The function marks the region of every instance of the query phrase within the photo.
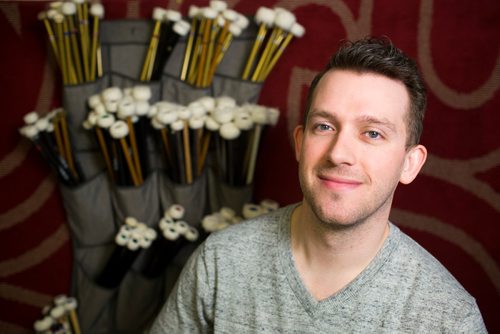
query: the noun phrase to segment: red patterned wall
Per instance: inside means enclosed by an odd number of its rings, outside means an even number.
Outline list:
[[[303,38],[292,42],[264,85],[259,103],[280,108],[282,113],[278,125],[267,132],[256,173],[255,199],[272,198],[284,205],[300,199],[295,161],[290,144],[290,133],[301,117],[307,87],[312,77],[325,63],[341,39],[352,39],[371,34],[388,36],[420,64],[429,92],[429,103],[422,140],[430,152],[428,162],[415,182],[398,190],[392,219],[442,261],[476,299],[491,333],[500,332],[500,210],[500,136],[498,132],[500,101],[500,3],[495,0],[460,1],[408,0],[315,0],[270,1],[228,0],[229,7],[251,16],[259,6],[280,6],[293,11],[307,30]],[[57,294],[68,292],[71,272],[71,245],[59,193],[54,178],[33,147],[18,134],[23,115],[32,110],[44,113],[60,105],[60,81],[54,70],[45,32],[36,15],[47,3],[40,1],[1,1],[0,6],[1,55],[0,70],[0,91],[3,119],[0,125],[0,310],[0,333],[28,333],[41,308]],[[104,1],[107,19],[150,17],[153,7],[158,5],[180,10],[185,15],[190,4],[207,5],[208,1],[115,1]]]

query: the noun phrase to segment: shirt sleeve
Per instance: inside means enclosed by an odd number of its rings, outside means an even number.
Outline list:
[[[488,333],[483,320],[482,316],[478,307],[476,303],[474,303],[467,313],[463,318],[463,319],[456,329],[451,332],[456,333],[471,333],[486,334]]]
[[[173,333],[211,333],[213,326],[213,307],[209,275],[209,271],[206,264],[205,257],[204,243],[194,252],[186,264],[178,280],[167,301],[154,322],[151,328],[150,334]]]

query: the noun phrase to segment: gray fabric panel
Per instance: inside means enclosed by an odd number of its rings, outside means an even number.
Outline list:
[[[186,212],[183,220],[193,226],[199,226],[206,210],[206,194],[207,174],[203,173],[199,178],[195,179],[193,183],[189,185],[183,185],[172,182],[165,173],[159,171],[159,192],[162,211],[166,210],[173,204],[181,204],[186,210]]]
[[[167,75],[171,76],[175,78],[179,78],[180,77],[186,44],[186,37],[180,38],[170,56],[165,66],[163,73]]]
[[[216,173],[213,168],[208,168],[208,185],[209,207],[212,212],[217,212],[223,207],[228,207],[234,210],[237,215],[241,216],[243,204],[252,203],[252,198],[253,186],[251,185],[240,187],[236,187],[228,185],[223,182],[218,178]]]
[[[103,173],[79,186],[74,188],[69,188],[61,185],[60,189],[62,194],[63,202],[66,212],[69,226],[72,233],[72,240],[78,247],[83,246],[99,245],[113,240],[116,232],[116,228],[114,220],[109,189],[109,185],[106,174]]]
[[[161,99],[165,101],[174,102],[182,105],[186,105],[195,100],[201,97],[206,96],[212,96],[211,88],[197,88],[190,85],[184,82],[179,79],[172,77],[167,77],[163,76],[163,85],[161,95]]]
[[[114,305],[116,302],[116,289],[106,289],[99,286],[94,283],[93,279],[102,269],[114,246],[115,245],[111,244],[106,246],[82,249],[74,251],[76,262],[73,279],[73,294],[77,299],[79,304],[78,311],[80,325],[83,333],[92,333],[113,332],[114,326],[113,321]]]
[[[115,317],[116,321],[116,329],[119,331],[130,331],[140,333],[142,329],[152,322],[165,301],[164,297],[164,289],[163,276],[153,279],[146,279],[139,274],[133,271],[129,271],[122,283],[119,290],[117,298],[117,305]]]
[[[75,163],[78,163],[80,167],[84,172],[84,176],[86,180],[90,180],[94,178],[99,174],[103,172],[106,168],[105,164],[104,159],[100,151],[96,150],[92,150],[90,151],[75,151]]]
[[[236,101],[239,106],[245,103],[251,103],[255,104],[258,100],[262,86],[262,84],[229,77],[215,76],[212,83],[213,95],[214,97],[223,96],[228,96],[233,97]]]
[[[112,45],[109,52],[110,70],[113,74],[117,73],[129,78],[139,80],[143,64],[147,51],[147,45],[143,44],[125,44],[121,45]]]
[[[151,20],[140,20],[126,19],[124,20],[115,20],[109,21],[103,20],[101,23],[100,36],[102,44],[123,44],[128,43],[149,44],[154,24]]]
[[[131,216],[142,222],[143,222],[149,226],[155,226],[160,215],[159,212],[159,198],[157,182],[158,182],[157,172],[152,172],[140,187],[115,187],[115,188],[112,194],[112,200],[116,215],[116,217],[119,222],[123,222],[127,216]]]
[[[116,21],[103,22],[101,29],[101,43],[106,46],[106,50],[103,50],[103,64],[108,71],[114,74],[117,73],[129,78],[139,80],[141,71],[148,47],[151,36],[153,25],[152,20],[120,20]]]
[[[106,86],[107,78],[103,77],[94,82],[77,85],[65,86],[63,88],[63,107],[67,114],[68,130],[70,134],[72,145],[75,150],[82,150],[95,149],[97,146],[97,141],[95,140],[93,132],[85,129],[82,126],[83,122],[87,117],[88,112],[87,101],[90,96],[101,92]]]

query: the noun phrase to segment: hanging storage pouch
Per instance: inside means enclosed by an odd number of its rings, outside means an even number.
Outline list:
[[[109,189],[110,187],[106,173],[102,173],[79,186],[70,188],[61,185],[60,188],[62,195],[64,207],[67,215],[67,219],[71,233],[73,243],[77,247],[82,247],[100,245],[107,243],[113,240],[117,230],[112,210],[110,193]]]
[[[161,80],[162,84],[161,93],[161,100],[172,102],[182,105],[186,105],[195,100],[204,96],[212,96],[211,87],[196,87],[180,79],[182,66],[184,59],[184,55],[186,44],[186,39],[182,36],[175,46],[164,68]]]
[[[165,173],[160,171],[159,176],[159,193],[162,211],[163,212],[169,208],[173,204],[181,204],[186,210],[183,220],[193,226],[199,226],[202,219],[206,211],[206,201],[207,177],[205,172],[203,173],[190,184],[179,184],[172,181]]]
[[[106,87],[108,77],[101,77],[95,81],[76,85],[67,85],[63,87],[63,107],[67,114],[66,119],[70,140],[73,150],[75,161],[79,166],[83,173],[84,179],[91,179],[104,169],[104,164],[98,151],[98,147],[94,132],[83,127],[83,121],[87,118],[89,110],[87,102],[89,97],[100,92]]]
[[[228,207],[235,211],[237,215],[241,216],[243,205],[252,201],[253,185],[239,186],[232,186],[222,181],[212,166],[208,170],[208,193],[210,212],[218,212],[223,207]]]
[[[254,104],[258,101],[262,87],[262,83],[258,83],[249,81],[242,80],[238,78],[222,75],[215,75],[212,84],[213,94],[215,97],[222,96],[228,96],[233,97],[238,105],[241,105],[245,103],[250,103]]]
[[[116,300],[116,289],[109,289],[101,287],[95,283],[95,279],[105,266],[110,254],[115,246],[114,243],[102,246],[81,248],[74,251],[75,262],[73,276],[73,288],[72,294],[77,298],[79,305],[78,309],[80,325],[83,333],[110,333],[114,331],[113,317]]]
[[[201,97],[206,96],[212,96],[212,91],[210,87],[205,88],[201,88],[195,87],[175,77],[171,76],[164,75],[162,81],[162,86],[161,99],[165,101],[173,102],[177,103],[181,105],[187,105]]]
[[[95,278],[102,270],[114,245],[113,241],[117,230],[113,214],[109,189],[109,182],[105,173],[101,173],[79,186],[70,188],[64,186],[60,186],[68,223],[71,233],[74,254],[72,284],[72,293],[77,299],[79,303],[79,319],[83,332],[112,331],[112,322],[113,302],[115,290],[106,289],[95,284]]]
[[[158,190],[157,183],[158,182],[157,173],[151,173],[141,186],[133,187],[115,187],[112,193],[112,198],[113,208],[116,215],[116,219],[120,222],[124,222],[125,218],[129,216],[133,217],[151,227],[155,225],[160,215]]]
[[[117,304],[115,316],[116,322],[116,328],[118,332],[139,333],[149,324],[154,320],[165,300],[162,296],[164,295],[164,277],[160,276],[154,279],[148,279],[131,269],[127,274],[121,284],[117,297]]]
[[[106,53],[103,54],[103,63],[106,64],[110,74],[119,74],[122,78],[126,78],[139,81],[142,67],[147,51],[148,46],[151,36],[153,24],[150,20],[114,20],[112,21],[104,21],[102,26],[101,39],[101,44],[106,45]],[[117,83],[112,80],[112,85]]]

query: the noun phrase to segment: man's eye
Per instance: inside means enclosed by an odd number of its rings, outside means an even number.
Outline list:
[[[317,124],[315,127],[316,130],[321,131],[328,131],[332,129],[329,125],[325,124]]]
[[[381,134],[379,132],[371,130],[372,131],[367,131],[366,134],[369,138],[373,139],[377,139],[381,137]]]

